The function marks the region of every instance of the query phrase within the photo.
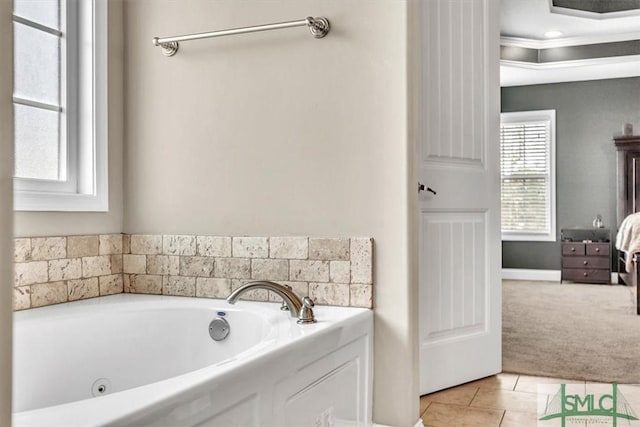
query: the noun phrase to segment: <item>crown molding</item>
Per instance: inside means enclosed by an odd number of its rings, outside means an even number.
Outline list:
[[[596,58],[577,60],[537,63],[503,60],[500,61],[501,65],[506,65],[516,67],[539,70],[577,67],[581,67],[593,65],[616,65],[628,63],[636,63],[640,62],[640,55],[629,55],[625,56]],[[640,75],[640,66],[637,73]]]
[[[632,56],[599,58],[584,60],[537,64],[508,61],[500,61],[501,87],[580,81],[635,77],[640,76],[640,55]]]
[[[561,47],[608,43],[635,40],[640,40],[640,32],[613,34],[596,36],[580,37],[569,37],[557,39],[541,40],[513,37],[503,36],[499,39],[502,46],[512,46],[535,49],[541,49]]]

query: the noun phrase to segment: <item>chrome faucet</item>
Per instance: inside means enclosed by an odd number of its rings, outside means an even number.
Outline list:
[[[277,295],[281,297],[291,313],[291,317],[298,318],[297,323],[301,324],[314,323],[316,322],[312,308],[314,305],[313,301],[308,297],[304,297],[301,301],[293,291],[284,286],[274,282],[268,281],[252,281],[241,286],[231,293],[227,298],[227,302],[231,304],[235,304],[241,295],[249,290],[258,289],[263,289],[275,292]]]

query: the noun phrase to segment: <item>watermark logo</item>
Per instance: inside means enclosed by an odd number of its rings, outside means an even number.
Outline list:
[[[554,392],[547,385],[543,387],[538,386],[539,408],[543,409],[538,419],[538,426],[542,427],[561,426],[559,427],[576,426],[640,426],[640,424],[635,422],[639,420],[633,406],[624,395],[617,384],[560,384]]]

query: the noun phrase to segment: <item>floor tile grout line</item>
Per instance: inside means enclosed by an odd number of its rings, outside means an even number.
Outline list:
[[[498,427],[502,426],[502,424],[506,415],[507,410],[504,410],[502,416],[498,425]]]
[[[422,418],[427,411],[429,407],[430,407],[433,402],[430,401],[425,408],[424,411],[421,412],[420,417]]]
[[[471,407],[471,404],[479,392],[481,387],[477,387],[476,391],[473,396],[469,402],[467,406],[470,407]]]
[[[514,384],[512,391],[516,391],[517,386],[520,380],[521,375],[518,375]]]

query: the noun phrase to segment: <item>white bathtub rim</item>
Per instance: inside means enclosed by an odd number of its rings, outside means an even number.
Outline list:
[[[343,328],[347,324],[356,324],[373,316],[371,310],[362,308],[317,306],[315,310],[319,322],[311,325],[297,325],[291,317],[281,312],[279,303],[241,301],[236,304],[236,309],[248,308],[272,317],[278,331],[275,338],[270,340],[268,345],[260,345],[259,351],[245,351],[242,358],[235,357],[228,362],[206,367],[164,380],[101,397],[72,402],[60,405],[12,414],[15,426],[63,425],[68,427],[79,426],[97,426],[110,424],[149,408],[157,406],[177,395],[191,389],[204,386],[213,377],[222,381],[230,375],[235,375],[239,367],[254,363],[260,363],[263,357],[277,358],[281,355],[287,353],[287,348],[295,342],[313,340],[322,332]],[[213,303],[222,306],[227,305],[225,300],[124,294],[98,298],[103,301],[88,300],[69,303],[91,306],[107,304],[153,302],[175,302],[181,305]],[[298,335],[295,341],[290,336],[285,336],[285,331]],[[43,307],[49,309],[60,306]],[[229,311],[235,306],[229,305]],[[369,331],[364,330],[362,336]],[[89,413],[92,419],[87,419]]]

